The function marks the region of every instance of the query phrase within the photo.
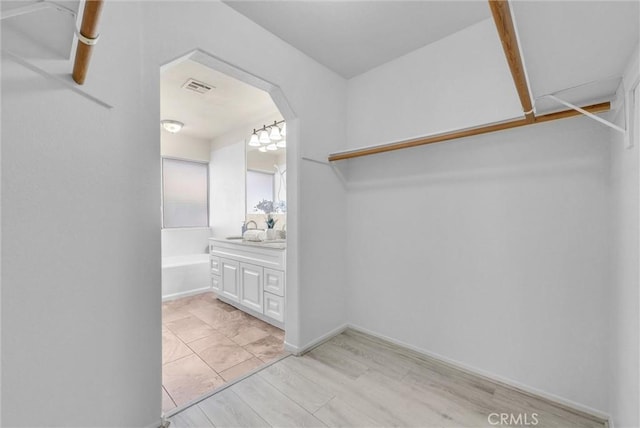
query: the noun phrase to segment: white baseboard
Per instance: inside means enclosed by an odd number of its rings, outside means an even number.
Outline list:
[[[285,350],[297,356],[301,355],[306,352],[314,348],[333,337],[338,335],[345,331],[349,326],[346,324],[344,324],[332,330],[313,340],[302,346],[296,346],[289,343],[285,342]]]
[[[158,419],[157,421],[144,427],[145,428],[159,428],[163,427],[163,419]]]
[[[177,293],[167,295],[162,297],[162,301],[164,302],[174,300],[179,298],[186,297],[199,294],[207,291],[211,291],[211,287],[209,286],[207,287],[197,289],[189,290]]]
[[[347,324],[348,328],[397,345],[449,365],[477,376],[483,377],[529,395],[544,399],[578,412],[581,412],[589,416],[601,419],[610,423],[609,428],[612,427],[610,415],[604,412],[556,395],[521,383],[513,380],[478,368],[444,356],[409,344],[353,324]]]

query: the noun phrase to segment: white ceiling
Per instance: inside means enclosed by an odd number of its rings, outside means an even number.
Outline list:
[[[62,12],[51,7],[38,10],[30,13],[3,19],[1,27],[2,33],[2,48],[8,50],[21,57],[31,60],[69,60],[72,51],[76,22],[76,18],[66,11]],[[0,5],[0,11],[4,13],[26,7],[38,2],[30,0],[10,1],[1,0]],[[55,2],[76,14],[79,8],[79,0],[61,0]]]
[[[244,126],[260,126],[259,121],[266,117],[279,114],[277,108],[268,93],[196,62],[190,60],[186,60],[163,71],[161,78],[161,119],[177,120],[185,124],[181,133],[194,137],[209,140]],[[207,94],[200,94],[181,88],[190,77],[216,87]]]
[[[491,16],[487,1],[326,1],[285,1],[225,1],[228,5],[293,46],[346,78],[350,78],[440,39]]]
[[[558,95],[575,102],[587,102],[608,99],[615,91],[625,66],[639,38],[639,1],[511,1],[518,32],[523,56],[533,97],[537,97],[590,82],[595,83],[562,92]],[[551,101],[539,100],[536,105],[538,112],[559,107]]]

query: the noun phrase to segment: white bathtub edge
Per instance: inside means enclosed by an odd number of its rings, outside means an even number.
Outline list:
[[[208,291],[212,290],[211,289],[210,287],[199,288],[201,289],[190,290],[186,291],[172,294],[165,296],[161,297],[163,302],[174,300],[179,298],[186,297],[202,293]]]

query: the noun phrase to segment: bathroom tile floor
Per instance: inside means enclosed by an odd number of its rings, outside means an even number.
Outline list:
[[[166,302],[162,306],[162,336],[163,340],[162,357],[163,362],[162,383],[163,411],[166,412],[174,408],[185,404],[259,367],[284,355],[284,332],[217,299],[215,293],[208,292]]]

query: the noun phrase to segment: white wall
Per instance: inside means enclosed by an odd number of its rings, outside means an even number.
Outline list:
[[[608,409],[607,389],[608,279],[608,187],[610,134],[600,125],[582,117],[347,161],[344,169],[348,176],[349,321],[353,324],[501,378],[604,412]],[[508,119],[522,113],[493,23],[485,21],[348,81],[348,147],[359,147]]]
[[[609,392],[611,412],[615,427],[640,427],[640,394],[639,390],[640,376],[639,340],[640,336],[640,278],[638,262],[640,258],[639,244],[640,232],[639,228],[640,188],[639,150],[640,142],[637,131],[633,149],[625,148],[624,135],[611,130],[611,174],[612,248],[611,259],[612,279],[610,289],[611,308],[610,355],[610,379]],[[637,49],[628,66],[624,78],[624,86],[628,92],[639,73],[638,54]],[[625,118],[621,110],[616,122],[624,127]],[[636,109],[635,119],[636,129],[640,126],[639,113]]]
[[[241,139],[238,143],[214,147],[211,152],[210,171],[210,185],[211,199],[210,220],[213,236],[217,237],[240,236],[245,217],[245,190],[246,186],[245,163],[245,144]]]
[[[157,420],[160,413],[161,359],[160,332],[160,156],[158,115],[148,115],[140,64],[139,23],[143,16],[137,3],[112,2],[105,6],[99,29],[105,35],[95,50],[83,89],[115,106],[110,111],[2,57],[2,290],[2,426],[146,426]]]
[[[206,162],[209,162],[210,150],[210,141],[189,136],[183,133],[179,133],[173,134],[166,131],[162,130],[160,134],[161,138],[161,156]]]
[[[321,157],[345,145],[346,81],[219,2],[108,2],[99,26],[103,37],[94,52],[85,89],[115,105],[110,112],[4,59],[2,63],[2,329],[2,426],[149,426],[158,422],[161,409],[160,246],[160,183],[159,66],[198,47],[281,87],[297,117],[291,128],[301,147],[293,147],[288,154],[293,221],[289,220],[290,297],[298,302],[298,312],[286,314],[292,323],[285,340],[297,347],[345,323],[345,250],[340,244],[345,233],[345,193],[329,167],[299,162],[298,153]],[[331,140],[322,139],[315,130],[330,125],[335,133]]]
[[[600,125],[587,119],[574,119],[354,160],[349,167],[351,188],[348,201],[350,321],[356,325],[469,366],[600,410],[606,410],[606,374],[608,245],[607,238],[608,205],[607,192],[609,135]]]
[[[496,29],[492,19],[488,19],[349,80],[348,113],[348,144],[350,148],[380,144],[500,121],[521,116],[522,111]]]

